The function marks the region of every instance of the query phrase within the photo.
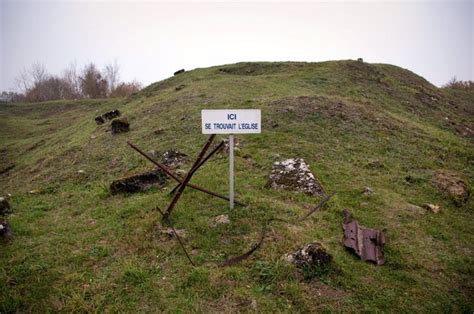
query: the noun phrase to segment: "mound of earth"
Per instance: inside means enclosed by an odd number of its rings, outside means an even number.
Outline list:
[[[432,177],[432,182],[442,193],[448,197],[450,197],[457,206],[461,206],[467,202],[470,196],[470,192],[466,183],[461,179],[455,175],[444,172],[438,172]]]
[[[278,190],[286,190],[303,192],[308,195],[317,196],[324,195],[324,191],[322,186],[310,170],[308,164],[301,158],[295,158],[276,162],[272,165],[272,169],[267,182],[266,187]]]

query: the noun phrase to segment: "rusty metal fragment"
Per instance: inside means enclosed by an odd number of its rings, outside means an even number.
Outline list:
[[[305,215],[298,219],[297,218],[297,222],[303,221],[304,220],[315,212],[317,211],[325,205],[336,193],[337,192],[332,192],[324,197],[317,206],[308,211]]]
[[[197,165],[193,171],[197,171],[206,161],[220,149],[223,147],[224,143],[224,141],[220,141],[222,142],[214,148],[201,162]],[[177,189],[181,186],[181,183],[177,183],[179,184],[175,186],[170,193],[171,195],[175,193]]]
[[[163,216],[163,220],[167,220],[169,217],[172,211],[179,199],[186,186],[189,182],[193,175],[196,171],[199,164],[204,157],[212,142],[215,137],[215,134],[212,134],[202,149],[194,163],[190,171],[189,171],[179,187],[176,193],[170,203],[166,211]]]
[[[157,162],[151,157],[129,141],[127,141],[128,145],[131,147],[140,154],[159,168],[163,170],[167,175],[176,181],[181,184],[184,181],[176,175],[170,170],[165,166]],[[187,186],[213,196],[229,201],[228,197],[211,191],[194,184],[188,183]],[[236,200],[235,199],[235,203],[240,205],[243,206],[247,206],[247,205],[243,203]]]
[[[345,209],[343,213],[344,220],[342,225],[344,234],[343,239],[343,243],[345,247],[351,250],[363,260],[373,262],[378,265],[381,265],[385,263],[383,249],[385,241],[385,237],[383,232],[379,230],[369,228],[359,225],[357,221],[351,219],[349,212]]]
[[[223,267],[235,265],[251,256],[263,243],[266,233],[266,226],[265,224],[262,228],[260,238],[258,242],[253,245],[251,249],[243,254],[240,255],[226,260],[219,264],[220,267]]]
[[[187,258],[191,265],[195,267],[195,265],[192,260],[185,247],[183,242],[182,241],[178,231],[174,228],[174,227],[171,223],[169,224],[177,240],[185,254]],[[163,218],[164,216],[164,214],[162,210],[157,206],[154,208],[159,211],[162,216]]]

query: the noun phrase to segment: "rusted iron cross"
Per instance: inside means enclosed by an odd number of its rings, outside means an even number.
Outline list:
[[[205,155],[215,137],[215,134],[211,135],[199,154],[192,167],[183,179],[180,178],[164,165],[157,162],[147,154],[130,142],[127,142],[132,148],[167,174],[167,175],[179,183],[170,193],[174,195],[167,209],[163,214],[163,220],[167,220],[186,187],[190,187],[197,190],[225,200],[229,200],[228,197],[211,191],[194,184],[189,183],[189,182],[196,171],[214,154],[224,145],[223,141],[205,157]],[[234,202],[242,206],[246,206],[244,203],[237,201]]]

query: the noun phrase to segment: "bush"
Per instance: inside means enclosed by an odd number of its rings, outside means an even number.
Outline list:
[[[463,90],[470,90],[474,91],[474,82],[469,80],[470,81],[465,81],[457,80],[456,76],[455,78],[454,76],[448,83],[443,86],[443,88],[447,88]]]

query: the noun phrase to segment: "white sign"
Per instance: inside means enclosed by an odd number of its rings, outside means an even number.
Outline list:
[[[221,110],[201,110],[202,122],[202,134],[242,134],[261,133],[261,111],[257,109],[225,109]]]

